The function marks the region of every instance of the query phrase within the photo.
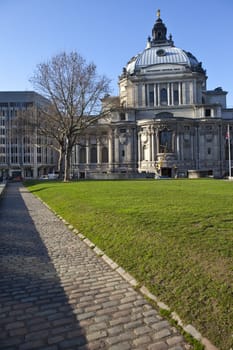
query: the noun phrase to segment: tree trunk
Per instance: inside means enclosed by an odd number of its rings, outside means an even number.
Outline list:
[[[58,152],[59,153],[58,162],[58,169],[59,179],[62,179],[63,177],[64,166],[65,150],[62,148],[60,148]]]
[[[65,182],[70,180],[70,177],[71,173],[70,175],[71,165],[71,161],[72,147],[69,147],[68,144],[65,152],[64,161],[65,165],[64,163],[64,179],[63,181]]]

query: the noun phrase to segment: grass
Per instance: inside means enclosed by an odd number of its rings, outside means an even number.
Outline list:
[[[184,322],[193,324],[200,332],[222,350],[229,350],[232,345],[233,293],[233,183],[229,181],[204,179],[202,180],[188,180],[160,181],[149,180],[131,181],[87,181],[71,183],[48,182],[38,183],[28,183],[29,189],[45,201],[58,213],[103,250],[114,260],[123,267],[152,292],[179,314]]]

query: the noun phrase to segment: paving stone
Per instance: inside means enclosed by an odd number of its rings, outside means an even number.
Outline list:
[[[111,350],[130,350],[131,348],[131,346],[129,342],[121,342],[121,343],[111,346],[107,349]]]
[[[24,322],[16,321],[18,322],[14,322],[7,324],[6,323],[5,329],[7,330],[18,329],[16,328],[24,327]]]
[[[135,334],[137,335],[141,335],[151,332],[151,328],[147,326],[142,326],[144,327],[139,327],[134,329]]]
[[[99,331],[87,333],[86,336],[86,337],[88,341],[92,341],[98,339],[103,338],[107,336],[107,331],[103,330],[99,330]]]
[[[153,337],[155,339],[162,339],[169,336],[171,334],[171,330],[167,328],[165,328],[155,333]]]
[[[142,325],[142,321],[140,320],[136,320],[138,321],[135,321],[124,324],[124,328],[127,329],[135,329],[140,326]]]
[[[28,350],[37,349],[37,348],[42,346],[43,344],[44,346],[44,341],[42,340],[35,340],[31,341],[27,342],[27,341],[23,344],[19,346],[19,350]]]
[[[59,343],[65,339],[64,336],[60,335],[56,335],[58,336],[48,337],[48,344],[50,344]]]
[[[148,350],[167,350],[168,348],[167,344],[164,342],[160,342],[156,343],[149,345]]]
[[[106,340],[109,345],[111,345],[122,342],[128,340],[128,341],[132,339],[134,339],[133,334],[130,332],[125,332],[127,333],[122,333],[118,335],[112,337],[108,337]]]
[[[182,336],[174,336],[168,339],[167,340],[168,345],[171,346],[181,343],[182,343],[183,339]]]
[[[70,350],[73,345],[77,350],[78,346],[80,346],[86,344],[86,340],[85,337],[77,337],[69,340],[65,340],[59,343],[59,348],[62,349],[68,349]]]
[[[139,346],[143,344],[150,344],[151,342],[151,338],[148,336],[141,336],[143,337],[139,337],[134,340],[133,343],[135,346]]]
[[[8,185],[0,202],[0,230],[1,234],[0,257],[0,305],[1,311],[0,316],[0,349],[13,350],[77,350],[102,350],[165,350],[173,348],[185,350],[185,343],[183,337],[170,326],[145,299],[141,294],[135,291],[131,284],[135,280],[125,270],[120,267],[95,246],[85,237],[79,232],[69,231],[69,223],[64,223],[56,216],[39,200],[32,195],[20,184],[13,183]]]

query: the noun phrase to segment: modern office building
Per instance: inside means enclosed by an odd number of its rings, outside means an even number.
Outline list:
[[[33,130],[27,122],[27,117],[28,113],[34,113],[35,119],[38,108],[41,104],[46,103],[45,99],[37,93],[31,91],[21,92],[12,92],[0,92],[0,179],[11,178],[15,179],[20,178],[36,178],[55,170],[57,158],[53,149],[49,146],[51,142],[50,142],[44,137],[38,135],[37,130]],[[18,118],[19,116],[25,114],[25,118]]]
[[[152,36],[148,38],[145,49],[140,53],[133,56],[125,66],[119,78],[119,96],[115,97],[107,96],[103,101],[103,107],[110,103],[115,107],[115,111],[110,114],[108,119],[100,120],[96,126],[87,130],[80,143],[74,148],[72,163],[72,171],[76,177],[95,178],[132,177],[142,173],[146,176],[189,177],[210,176],[221,177],[229,173],[229,154],[232,159],[233,115],[233,109],[228,109],[226,103],[227,92],[218,86],[213,90],[207,90],[207,76],[202,64],[193,54],[175,46],[172,36],[167,37],[167,29],[160,16],[159,10],[156,21],[152,29]]]

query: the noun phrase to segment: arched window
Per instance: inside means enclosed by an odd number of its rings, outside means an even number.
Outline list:
[[[162,88],[160,91],[160,103],[163,105],[167,105],[168,101],[167,103],[167,90],[166,88]]]
[[[91,163],[97,163],[97,148],[96,147],[92,147],[91,149],[90,160]]]
[[[82,163],[86,163],[86,149],[85,147],[81,147],[79,153],[79,162]]]
[[[107,147],[103,147],[102,150],[102,162],[104,163],[108,163],[108,148]]]

